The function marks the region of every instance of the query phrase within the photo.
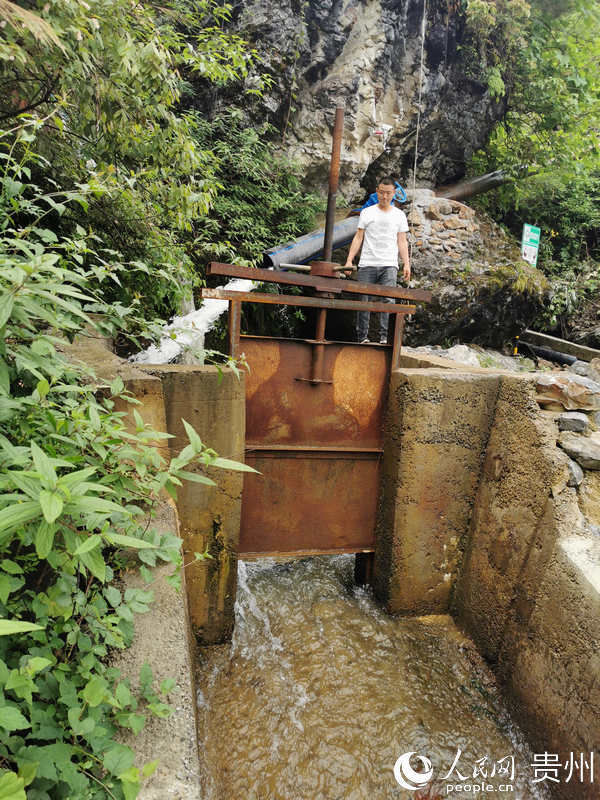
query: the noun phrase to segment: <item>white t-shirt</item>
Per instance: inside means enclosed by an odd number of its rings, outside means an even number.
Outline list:
[[[358,229],[365,229],[361,255],[359,262],[359,267],[368,266],[398,266],[398,248],[397,233],[408,231],[408,225],[405,213],[394,206],[390,207],[388,211],[383,211],[376,205],[372,205],[361,211],[358,224]]]

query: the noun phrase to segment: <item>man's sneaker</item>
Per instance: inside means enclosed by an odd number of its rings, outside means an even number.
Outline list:
[[[379,340],[380,344],[387,344],[387,335],[381,335]]]
[[[370,341],[367,337],[360,341],[360,344],[366,344],[370,343]]]

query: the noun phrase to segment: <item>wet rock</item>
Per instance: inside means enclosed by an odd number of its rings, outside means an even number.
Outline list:
[[[567,486],[572,487],[578,487],[582,483],[584,476],[583,470],[578,463],[569,458],[567,464],[567,468],[569,473],[569,477],[567,482]]]
[[[576,360],[573,364],[569,366],[569,371],[573,372],[581,376],[586,377],[592,377],[589,375],[590,369],[590,365],[586,361]]]
[[[588,377],[595,381],[600,382],[600,358],[592,358],[588,365]],[[580,363],[579,361],[574,363]]]
[[[600,441],[571,432],[564,432],[559,435],[558,442],[559,446],[574,460],[585,469],[596,470],[600,470]]]
[[[600,384],[581,376],[574,376],[566,373],[555,373],[551,375],[539,374],[536,378],[537,401],[544,406],[560,404],[566,410],[586,410],[595,411],[600,410]]]
[[[585,432],[589,426],[589,419],[586,414],[578,412],[567,412],[560,415],[558,419],[558,426],[560,431]]]

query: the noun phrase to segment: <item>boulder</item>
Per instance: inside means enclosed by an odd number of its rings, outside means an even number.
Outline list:
[[[584,469],[595,470],[600,470],[600,442],[590,437],[584,437],[579,434],[570,432],[564,432],[559,435],[558,442],[559,446],[574,460]]]
[[[558,426],[560,431],[584,432],[588,429],[590,422],[588,417],[586,414],[578,412],[567,412],[560,415],[558,419]]]
[[[536,375],[536,382],[537,400],[540,405],[545,406],[558,404],[569,410],[584,410],[595,411],[600,410],[600,384],[584,377],[562,372],[563,373],[541,374]]]
[[[578,463],[569,458],[567,463],[567,467],[569,474],[569,478],[567,482],[567,486],[575,488],[579,486],[583,482],[584,474],[582,469]]]

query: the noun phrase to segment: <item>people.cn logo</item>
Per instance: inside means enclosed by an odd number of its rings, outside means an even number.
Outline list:
[[[433,775],[432,763],[426,756],[416,755],[414,751],[410,751],[400,756],[395,763],[393,771],[395,779],[399,785],[408,790],[414,791],[426,785],[431,779]],[[417,771],[410,766],[410,759],[414,756],[419,761],[424,771]]]

